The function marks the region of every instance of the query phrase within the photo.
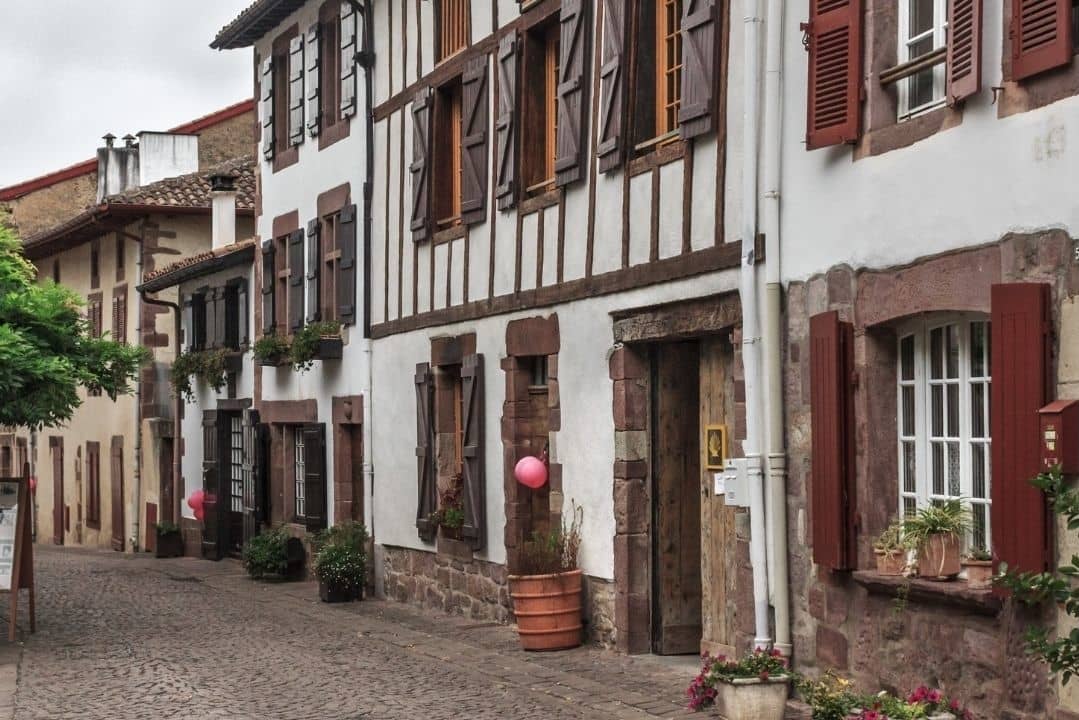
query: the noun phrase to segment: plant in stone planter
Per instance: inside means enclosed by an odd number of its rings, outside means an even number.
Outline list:
[[[156,539],[155,552],[155,558],[171,558],[183,556],[183,540],[180,526],[173,523],[156,523],[155,528]]]
[[[259,364],[265,366],[279,366],[288,363],[291,346],[287,337],[273,333],[260,338],[254,343],[253,350],[254,356]]]
[[[960,539],[971,526],[970,512],[961,499],[954,498],[923,507],[904,521],[903,532],[910,544],[918,553],[918,575],[925,578],[942,579],[953,579],[960,571]]]
[[[365,526],[360,523],[347,521],[317,534],[313,544],[315,550],[314,573],[319,582],[320,599],[324,602],[345,602],[361,599],[366,582],[367,560],[366,554],[367,534]]]
[[[984,588],[991,586],[993,577],[992,556],[988,551],[980,547],[974,547],[964,555],[961,564],[966,573],[968,583],[972,587]]]
[[[705,652],[701,671],[688,688],[689,709],[698,710],[714,705],[720,717],[730,720],[782,720],[792,677],[786,659],[777,651],[758,650],[739,661],[728,660],[725,656],[714,657]]]
[[[170,382],[176,395],[188,402],[194,401],[193,377],[205,382],[217,393],[224,387],[227,380],[226,371],[226,352],[222,350],[203,350],[183,353],[174,359],[170,372]]]
[[[878,574],[898,576],[904,573],[907,563],[908,546],[903,534],[903,522],[896,518],[888,526],[876,539],[873,544],[877,565]]]
[[[311,323],[305,326],[294,334],[289,355],[290,360],[296,370],[303,372],[310,369],[315,359],[339,359],[342,355],[342,349],[341,326],[339,322],[328,321]]]

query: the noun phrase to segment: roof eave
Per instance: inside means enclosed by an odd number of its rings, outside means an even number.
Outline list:
[[[135,288],[141,293],[150,292],[159,292],[184,282],[237,266],[251,263],[254,259],[255,245],[251,244],[240,249],[218,256],[209,257],[197,263],[176,269],[147,281]]]
[[[263,3],[256,3],[241,13],[219,32],[210,45],[211,49],[223,50],[249,47],[281,23],[293,12],[304,4],[304,0],[263,0]]]

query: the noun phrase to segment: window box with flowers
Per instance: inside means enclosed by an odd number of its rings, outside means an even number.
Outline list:
[[[343,350],[343,341],[340,323],[329,321],[311,323],[305,326],[294,335],[291,345],[290,358],[295,369],[304,371],[310,368],[314,360],[334,360],[342,358]]]
[[[783,720],[792,676],[785,658],[777,651],[758,650],[739,661],[728,660],[725,656],[715,656],[705,653],[701,671],[688,688],[687,693],[690,699],[688,707],[694,711],[714,707],[719,717],[729,720]]]
[[[277,367],[289,364],[289,355],[291,346],[287,338],[273,333],[262,337],[254,343],[254,355],[259,365],[266,367]]]

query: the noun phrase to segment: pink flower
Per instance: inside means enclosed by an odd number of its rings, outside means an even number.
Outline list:
[[[942,694],[939,690],[933,689],[927,692],[926,698],[930,704],[934,704],[939,703],[942,698]]]

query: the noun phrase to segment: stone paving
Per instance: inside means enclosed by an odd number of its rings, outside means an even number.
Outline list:
[[[117,719],[197,718],[359,720],[479,718],[584,718],[628,720],[685,716],[683,692],[696,662],[645,657],[627,657],[591,648],[535,655],[518,649],[513,628],[422,612],[401,604],[373,601],[333,606],[319,603],[314,583],[256,583],[246,578],[235,560],[215,563],[194,559],[157,560],[144,556],[38,546],[36,550],[38,633],[23,635],[23,648],[0,645],[0,720],[42,718]],[[13,675],[18,662],[18,682],[13,703],[10,698]]]

